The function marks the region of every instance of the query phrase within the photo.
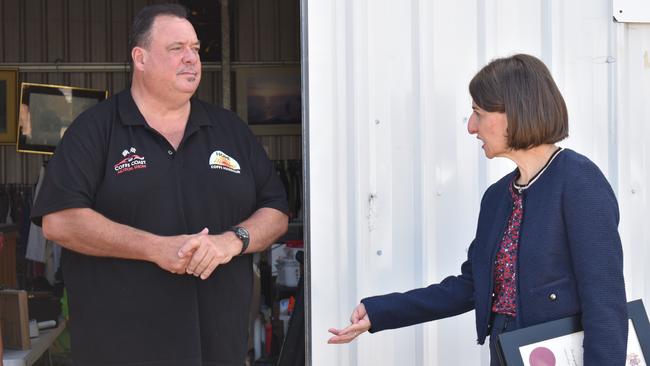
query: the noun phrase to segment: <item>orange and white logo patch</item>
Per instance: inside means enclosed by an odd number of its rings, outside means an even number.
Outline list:
[[[240,174],[240,166],[237,161],[220,150],[215,150],[210,156],[209,160],[209,164],[212,169],[219,169],[228,171],[233,173]]]

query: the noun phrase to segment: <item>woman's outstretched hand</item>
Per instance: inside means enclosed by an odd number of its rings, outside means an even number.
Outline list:
[[[327,341],[331,344],[340,344],[349,343],[361,334],[367,331],[372,327],[364,305],[361,302],[353,311],[350,320],[351,324],[347,327],[343,329],[330,328],[329,332],[335,335]]]

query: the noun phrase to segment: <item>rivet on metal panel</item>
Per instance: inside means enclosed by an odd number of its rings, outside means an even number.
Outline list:
[[[381,256],[383,254],[382,250],[377,250],[377,252],[376,252],[378,256]]]
[[[375,227],[375,220],[377,217],[376,207],[377,193],[373,192],[371,192],[368,197],[368,213],[367,217],[368,221],[368,229],[369,231],[373,231]]]

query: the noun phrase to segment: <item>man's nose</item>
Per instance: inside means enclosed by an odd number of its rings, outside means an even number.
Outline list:
[[[191,48],[186,48],[186,49],[183,56],[183,62],[186,63],[194,63],[198,61],[199,57],[198,52]]]

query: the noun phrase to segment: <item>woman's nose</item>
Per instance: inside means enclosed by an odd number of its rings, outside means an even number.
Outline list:
[[[474,113],[473,112],[469,119],[467,125],[467,129],[469,134],[475,134],[478,132],[477,127],[477,119]]]

